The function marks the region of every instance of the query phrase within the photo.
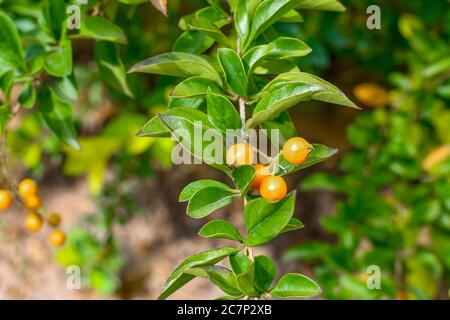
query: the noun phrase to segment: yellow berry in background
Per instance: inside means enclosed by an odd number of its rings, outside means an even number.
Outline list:
[[[41,201],[39,197],[36,195],[32,195],[23,199],[25,207],[30,210],[35,210],[39,209],[41,205]]]
[[[313,149],[312,145],[307,142],[304,138],[299,137],[295,137],[286,141],[281,152],[284,158],[289,162],[293,164],[300,164],[304,162],[307,158],[309,154]]]
[[[0,211],[6,210],[7,209],[11,206],[13,199],[11,194],[9,191],[2,189],[0,189]]]
[[[227,154],[226,161],[228,165],[237,166],[248,164],[252,164],[254,160],[254,152],[252,146],[248,144],[240,143],[242,144],[236,144],[232,146],[228,149]]]
[[[34,180],[30,179],[26,178],[28,179],[24,179],[19,183],[18,188],[19,195],[23,198],[27,198],[28,197],[37,195],[38,188],[36,183]]]
[[[56,213],[53,213],[47,217],[47,221],[50,226],[55,227],[59,226],[59,225],[61,222],[61,217],[60,215]]]
[[[32,232],[37,232],[41,229],[43,225],[43,221],[40,215],[36,213],[30,213],[26,218],[24,224],[27,230],[31,231]]]
[[[52,230],[50,234],[50,241],[53,246],[60,246],[64,244],[65,240],[65,233],[60,230]]]
[[[370,107],[378,108],[381,107],[385,107],[389,102],[389,95],[387,91],[382,87],[376,84],[372,83],[363,83],[358,85],[354,89],[354,94],[357,99],[361,102]]]

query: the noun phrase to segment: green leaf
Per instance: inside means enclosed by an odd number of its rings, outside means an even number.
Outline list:
[[[170,274],[165,283],[163,288],[164,290],[158,299],[165,299],[171,294],[183,285],[192,279],[192,276],[188,277],[184,276],[183,282],[180,279],[186,270],[196,267],[213,265],[222,260],[226,257],[237,253],[243,249],[240,247],[221,247],[223,248],[214,249],[192,255],[181,262],[179,266]]]
[[[236,130],[242,128],[242,123],[239,114],[234,106],[225,96],[211,92],[207,92],[207,109],[208,119],[211,124],[215,127],[220,130],[224,133],[229,129]]]
[[[305,276],[300,274],[289,273],[283,276],[278,282],[275,287],[271,290],[271,294],[276,297],[284,298],[291,297],[311,297],[319,295],[321,291],[319,286],[312,280]]]
[[[316,164],[324,161],[335,155],[338,151],[337,149],[328,147],[323,145],[313,144],[313,151],[309,155],[305,162],[297,165],[287,162],[281,154],[280,158],[279,165],[277,172],[276,170],[276,175],[284,175],[288,174],[307,168]]]
[[[69,36],[72,38],[79,39],[91,39],[109,41],[118,43],[123,44],[127,44],[127,38],[125,34],[121,28],[112,22],[102,17],[96,16],[86,16],[81,21],[81,25],[80,32],[77,34]]]
[[[326,90],[323,86],[316,84],[302,82],[304,83],[289,83],[272,87],[256,106],[253,113],[253,117],[248,120],[246,124],[246,128],[253,128],[259,124],[277,116],[279,114],[303,101],[311,100],[313,96],[319,92]]]
[[[208,187],[199,191],[193,195],[189,202],[187,209],[187,213],[190,217],[198,219],[205,217],[217,210],[230,204],[231,204],[236,195],[233,191],[224,190],[223,188],[212,187]]]
[[[256,8],[254,14],[251,29],[250,35],[245,43],[245,47],[248,47],[254,39],[255,39],[268,28],[301,3],[304,0],[262,0]]]
[[[227,38],[217,26],[213,24],[210,20],[202,18],[198,18],[191,21],[190,20],[189,27],[191,30],[195,30],[201,32],[206,35],[218,42],[220,44],[224,46],[231,46],[231,44],[230,39]]]
[[[186,186],[181,192],[179,196],[179,200],[180,202],[184,202],[188,201],[199,191],[209,187],[220,188],[224,190],[229,192],[233,192],[233,190],[228,186],[218,181],[206,179],[207,180],[201,180],[195,181]]]
[[[225,163],[224,149],[225,143],[223,135],[216,129],[212,129],[207,122],[202,122],[192,121],[192,119],[186,119],[179,116],[171,115],[167,114],[159,114],[160,118],[171,133],[174,138],[178,141],[185,150],[201,161],[207,164],[221,164]]]
[[[319,85],[325,88],[326,90],[316,93],[313,98],[315,100],[341,105],[357,109],[359,109],[351,100],[347,98],[345,94],[339,89],[335,86],[328,82],[314,75],[302,72],[296,72],[290,73],[283,74],[277,77],[262,90],[262,92],[270,91],[270,88],[274,85],[281,85],[290,83],[295,82],[305,82]]]
[[[137,136],[142,137],[170,137],[171,133],[170,132],[159,116],[155,116],[145,124],[143,128],[137,133]],[[192,121],[192,122],[196,121],[203,122],[208,122],[207,115],[201,111],[190,108],[180,108],[167,109],[163,114],[168,115],[176,116],[183,119]]]
[[[334,11],[339,12],[343,12],[347,10],[345,8],[339,1],[335,0],[303,0],[295,9],[315,10]]]
[[[189,282],[195,278],[195,276],[190,274],[183,273],[162,291],[158,298],[158,300],[164,300],[166,299],[175,292]]]
[[[422,72],[425,77],[433,77],[445,72],[448,72],[450,69],[450,57],[445,57],[437,62],[426,67]]]
[[[336,176],[329,173],[317,173],[307,177],[303,179],[300,185],[301,190],[306,191],[313,191],[318,190],[334,192],[345,192],[345,183],[341,177]]]
[[[55,93],[53,89],[47,86],[41,86],[38,96],[39,106],[39,111],[47,125],[56,135],[62,142],[76,149],[79,149],[76,132],[72,116],[72,109],[70,105],[64,101]]]
[[[31,81],[26,81],[28,82],[25,82],[20,94],[18,98],[19,104],[20,102],[21,107],[28,109],[30,109],[33,107],[36,100],[36,91]]]
[[[205,238],[216,238],[227,239],[242,242],[243,239],[238,230],[229,222],[225,220],[218,219],[209,222],[200,229],[199,235]]]
[[[300,72],[298,66],[292,62],[288,60],[265,60],[252,72],[256,75],[275,76],[281,74],[281,73]]]
[[[245,197],[248,191],[251,186],[256,173],[256,172],[255,168],[251,165],[242,165],[244,166],[240,166],[234,170],[232,174],[233,180],[235,184],[240,191],[240,194],[241,198]]]
[[[304,227],[304,224],[299,220],[295,218],[291,218],[287,225],[284,228],[281,232],[282,233],[288,232],[290,231],[294,231],[300,229]]]
[[[226,83],[233,91],[235,93],[240,96],[245,97],[247,96],[248,84],[248,79],[244,67],[243,63],[238,54],[234,50],[226,48],[220,48],[218,51],[218,59],[219,61],[225,76]]]
[[[280,37],[266,45],[257,46],[248,51],[244,56],[243,59],[244,64],[247,70],[248,75],[252,74],[255,69],[265,60],[284,59],[288,59],[296,57],[301,57],[307,55],[312,52],[311,48],[299,39],[287,37]]]
[[[72,49],[71,42],[67,40],[62,42],[59,47],[58,47],[53,51],[47,54],[44,59],[44,68],[47,73],[53,76],[58,77],[64,77],[70,75],[72,72]]]
[[[300,15],[300,13],[295,10],[291,10],[280,19],[280,22],[289,23],[297,23],[304,22],[304,18]]]
[[[0,75],[5,71],[9,69],[13,69],[17,68],[24,69],[25,67],[25,61],[23,49],[19,34],[13,22],[4,12],[0,10]]]
[[[130,90],[127,81],[126,76],[126,72],[125,67],[120,57],[119,50],[117,45],[113,43],[104,41],[97,41],[95,48],[95,60],[104,80],[114,89],[132,98],[134,97],[133,93]]]
[[[216,285],[223,291],[227,294],[234,296],[240,296],[243,294],[238,287],[237,280],[235,276],[231,271],[226,268],[218,266],[207,266],[205,267],[201,267],[190,269],[185,273],[194,275],[200,277],[206,278]]]
[[[255,278],[254,276],[255,287],[261,292],[266,292],[269,288],[276,276],[277,270],[276,266],[273,260],[266,256],[256,256],[254,260],[255,270]]]
[[[222,93],[221,87],[217,85],[217,83],[208,79],[200,77],[190,77],[177,85],[171,93],[171,97],[180,98],[205,97],[209,90],[210,89],[214,93]]]
[[[297,136],[297,131],[291,118],[288,112],[284,111],[274,118],[267,121],[259,125],[264,129],[268,130],[267,135],[270,138],[272,135],[271,131],[274,130],[275,136],[279,134],[281,138],[279,142],[280,146],[286,141],[291,138]],[[275,139],[271,139],[272,143],[276,143]]]
[[[251,247],[261,245],[269,241],[278,235],[286,227],[293,215],[295,207],[295,192],[292,192],[279,202],[270,202],[262,198],[259,198],[248,202],[244,210],[244,217],[247,229],[247,236],[245,243]]]
[[[249,0],[247,1],[237,1],[236,9],[234,15],[235,28],[240,38],[241,45],[245,44],[246,41],[250,33],[251,21],[252,15],[256,6],[257,6],[260,0]]]
[[[208,36],[206,34],[196,30],[187,30],[180,35],[175,42],[173,47],[173,51],[180,52],[184,52],[196,54],[200,54],[211,48],[215,44],[215,40]]]
[[[65,27],[66,15],[66,6],[64,0],[44,0],[44,6],[43,10],[46,23],[49,27],[54,39],[58,42],[61,38],[63,33],[63,28]]]
[[[200,76],[214,81],[221,85],[220,75],[216,72],[213,66],[205,59],[200,56],[188,53],[180,52],[170,52],[172,53],[167,53],[156,56],[143,61],[133,66],[128,72],[139,72],[173,76],[178,77],[187,78],[191,76]]]

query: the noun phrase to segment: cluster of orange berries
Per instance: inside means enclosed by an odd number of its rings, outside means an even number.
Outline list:
[[[283,199],[287,193],[287,186],[285,180],[279,176],[275,176],[273,172],[271,172],[271,165],[266,166],[262,164],[253,165],[257,171],[252,183],[252,188],[259,191],[261,196],[265,199],[271,201],[277,201]],[[297,165],[303,163],[308,157],[313,148],[304,138],[298,137],[294,137],[285,142],[281,151],[281,153],[286,161]],[[254,160],[254,154],[252,146],[248,144],[243,143],[241,144],[236,144],[229,148],[227,152],[227,164],[233,166],[238,166],[248,164],[252,164]]]
[[[24,222],[25,228],[31,232],[37,232],[41,230],[45,221],[46,220],[49,225],[54,228],[58,227],[61,221],[61,217],[56,213],[51,214],[44,220],[43,216],[37,212],[41,207],[41,200],[38,194],[38,187],[35,181],[31,179],[23,179],[18,186],[18,194],[23,203],[24,207],[28,210],[28,214]],[[3,211],[9,208],[13,202],[13,196],[10,191],[4,189],[0,189],[0,211]],[[61,246],[65,241],[65,236],[64,232],[58,229],[55,229],[51,231],[49,239],[51,244],[55,246]]]

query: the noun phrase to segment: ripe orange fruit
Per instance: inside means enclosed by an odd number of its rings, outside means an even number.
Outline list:
[[[262,181],[263,181],[263,179],[270,175],[270,173],[269,166],[266,166],[262,164],[258,164],[254,165],[256,171],[255,176],[252,183],[251,187],[254,189],[259,189]]]
[[[11,206],[13,199],[11,194],[9,191],[2,189],[0,191],[0,211],[6,210],[7,209]]]
[[[236,144],[234,145],[228,149],[226,159],[227,164],[230,165],[238,166],[248,164],[252,164],[254,159],[254,152],[252,146],[248,144]]]
[[[387,106],[389,102],[389,95],[387,91],[382,87],[376,84],[372,83],[363,83],[358,85],[354,89],[354,94],[357,99],[361,102],[370,107],[374,107],[374,108]]]
[[[49,237],[50,241],[53,246],[59,246],[65,243],[65,233],[60,230],[52,230]]]
[[[34,180],[30,179],[26,178],[28,179],[24,179],[19,183],[18,188],[19,195],[23,198],[27,198],[28,197],[37,195],[37,192],[38,188],[36,183]]]
[[[24,199],[24,204],[26,208],[31,210],[35,210],[39,209],[41,205],[41,201],[39,197],[36,195],[32,195],[25,198]]]
[[[299,137],[295,137],[286,141],[281,152],[284,158],[289,162],[297,165],[303,163],[307,158],[309,154],[313,149],[312,145],[307,142],[304,138]]]
[[[24,223],[26,228],[27,229],[32,232],[37,232],[41,229],[43,225],[43,221],[40,215],[36,213],[30,213],[26,218]]]
[[[263,198],[270,201],[277,201],[282,199],[286,196],[287,192],[287,186],[284,179],[278,176],[268,176],[263,179],[261,183],[260,189],[260,193]]]
[[[49,225],[53,227],[57,227],[60,223],[61,222],[61,218],[59,214],[55,213],[54,213],[47,217],[47,221]]]

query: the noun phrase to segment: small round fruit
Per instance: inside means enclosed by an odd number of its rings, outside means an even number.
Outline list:
[[[2,189],[0,191],[0,211],[6,210],[7,209],[11,206],[13,199],[11,194],[9,191]]]
[[[270,201],[277,201],[282,199],[286,196],[287,192],[287,186],[284,179],[278,176],[269,176],[264,178],[261,184],[260,189],[260,193],[263,198]]]
[[[64,244],[65,240],[65,233],[60,230],[52,230],[50,234],[50,241],[53,246],[60,246]]]
[[[26,218],[24,223],[27,230],[31,231],[32,232],[37,232],[41,229],[43,225],[43,221],[40,215],[36,213],[30,213]]]
[[[56,213],[52,213],[51,215],[47,217],[47,221],[50,226],[55,227],[59,226],[59,225],[61,222],[61,217],[60,215]]]
[[[23,198],[26,198],[37,195],[37,192],[38,188],[36,183],[34,180],[30,179],[26,178],[28,179],[24,179],[19,183],[18,188],[19,195]]]
[[[313,149],[311,144],[310,144],[304,139],[300,137],[296,137],[290,139],[286,141],[283,147],[282,152],[283,157],[289,162],[293,164],[300,164],[304,162],[307,158],[309,154]]]
[[[252,148],[251,145],[247,144],[236,144],[234,145],[228,149],[227,154],[226,160],[228,165],[232,165],[237,166],[248,164],[252,164],[254,159],[254,153]]]
[[[262,164],[256,164],[254,167],[256,171],[255,176],[252,183],[251,187],[254,189],[259,189],[262,181],[263,181],[263,179],[270,175],[270,170],[269,166],[266,166]]]
[[[41,205],[41,201],[39,197],[37,195],[34,195],[24,198],[24,204],[26,208],[31,210],[35,210],[39,209]]]

